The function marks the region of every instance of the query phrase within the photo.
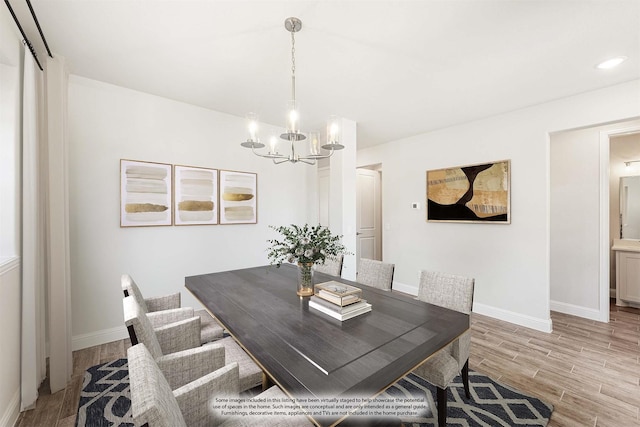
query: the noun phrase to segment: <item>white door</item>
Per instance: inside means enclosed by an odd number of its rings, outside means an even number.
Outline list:
[[[356,202],[357,228],[356,265],[359,265],[360,258],[366,258],[378,260],[382,260],[381,214],[380,191],[381,176],[379,171],[359,168],[357,171],[357,198]]]

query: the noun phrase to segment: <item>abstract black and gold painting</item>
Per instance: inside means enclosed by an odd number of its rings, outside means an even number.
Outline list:
[[[427,171],[427,222],[457,222],[510,223],[510,159],[491,163],[471,165]]]
[[[218,185],[218,171],[215,169],[174,165],[174,225],[210,225],[218,223],[218,199],[217,195]]]
[[[120,227],[152,226],[166,226],[172,224],[172,168],[170,164],[146,162],[120,159]]]

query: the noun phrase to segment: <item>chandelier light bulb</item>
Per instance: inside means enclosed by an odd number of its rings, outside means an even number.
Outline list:
[[[275,136],[271,136],[270,141],[270,153],[275,155],[276,151],[277,140]]]
[[[330,127],[330,138],[331,142],[335,142],[337,134],[338,134],[338,127],[336,123],[332,123]]]
[[[310,143],[310,151],[312,156],[316,156],[320,155],[320,136],[318,131],[312,131],[309,133]]]
[[[344,146],[340,144],[341,137],[340,132],[341,132],[339,124],[340,120],[337,116],[331,115],[333,116],[329,116],[327,123],[327,133],[326,137],[328,142],[322,146],[323,149],[332,150],[340,150],[344,148]]]
[[[252,149],[256,149],[263,148],[265,145],[259,142],[258,128],[259,130],[258,122],[258,118],[257,114],[253,113],[248,113],[246,117],[246,124],[247,128],[248,136],[247,140],[241,143],[241,146]]]
[[[249,125],[249,128],[250,138],[252,141],[256,141],[256,138],[258,126],[256,122],[255,121],[251,121]]]
[[[297,131],[298,113],[296,110],[291,110],[289,113],[289,120],[290,130],[293,131]]]

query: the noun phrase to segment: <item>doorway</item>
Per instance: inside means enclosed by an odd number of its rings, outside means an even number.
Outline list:
[[[611,232],[612,204],[610,200],[613,161],[610,157],[610,139],[618,135],[640,131],[640,120],[635,120],[557,132],[550,135],[550,250],[549,254],[550,278],[550,310],[604,322],[609,322],[610,286],[610,271],[614,266],[610,260],[612,239],[617,235]]]
[[[356,266],[359,266],[361,258],[367,258],[382,261],[382,208],[381,199],[382,177],[381,165],[374,165],[356,169]]]
[[[616,239],[638,239],[640,236],[637,225],[640,221],[640,207],[638,203],[640,199],[637,195],[640,188],[640,163],[625,163],[640,160],[640,122],[637,125],[615,130],[604,135],[608,140],[609,160],[609,232],[611,243]],[[610,297],[615,298],[620,305],[627,306],[625,302],[616,298],[616,272],[617,268],[615,252],[609,248],[609,260],[610,272],[609,279]],[[634,182],[638,182],[636,192],[629,197],[628,191]],[[603,141],[603,145],[607,145],[607,141]]]

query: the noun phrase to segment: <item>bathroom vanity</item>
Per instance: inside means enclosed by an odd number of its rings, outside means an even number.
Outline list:
[[[624,239],[615,239],[611,250],[615,251],[616,267],[616,305],[621,306],[631,306],[640,308],[640,240]]]

